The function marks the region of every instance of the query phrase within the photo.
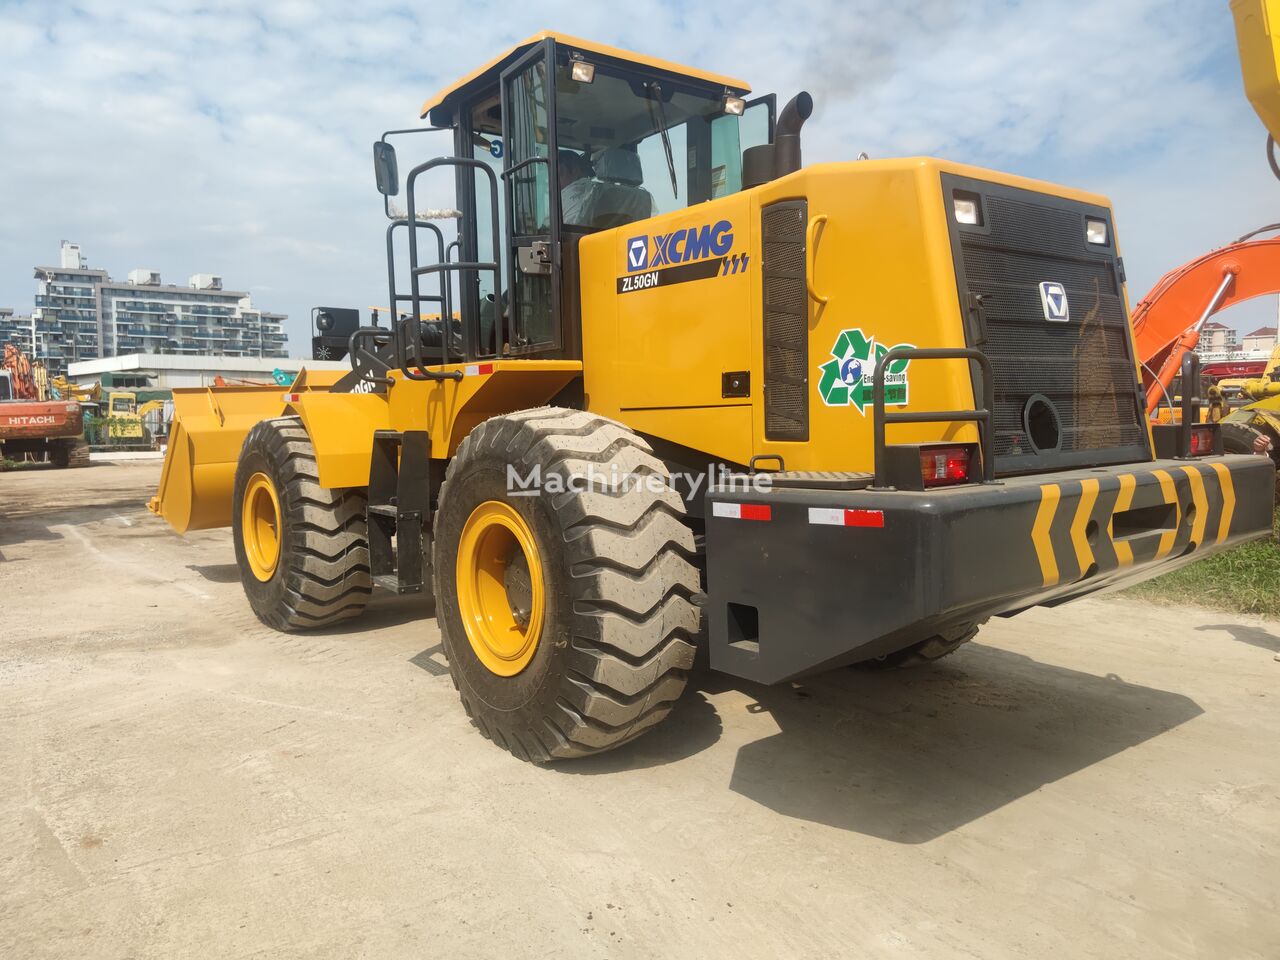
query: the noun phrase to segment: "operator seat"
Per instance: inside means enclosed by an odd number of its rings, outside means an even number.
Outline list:
[[[643,186],[643,170],[637,153],[633,150],[621,147],[612,147],[604,150],[594,161],[594,176],[583,202],[584,224],[597,229],[605,229],[622,225],[653,216],[656,210],[652,196]]]

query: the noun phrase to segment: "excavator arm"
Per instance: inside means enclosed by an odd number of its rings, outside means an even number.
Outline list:
[[[1183,357],[1197,346],[1202,326],[1213,315],[1236,304],[1261,296],[1280,293],[1280,238],[1237,242],[1209,253],[1166,274],[1133,310],[1132,319],[1138,356],[1142,362],[1148,414],[1154,412],[1180,370]]]
[[[1183,358],[1198,345],[1201,330],[1210,317],[1229,306],[1260,296],[1280,293],[1280,239],[1253,239],[1254,235],[1279,228],[1274,224],[1167,273],[1134,310],[1132,318],[1138,355],[1142,363],[1148,415],[1154,412],[1180,370]],[[1275,141],[1280,139],[1280,0],[1231,0],[1246,95],[1268,132],[1268,159],[1275,174],[1280,179],[1280,165],[1275,156]]]

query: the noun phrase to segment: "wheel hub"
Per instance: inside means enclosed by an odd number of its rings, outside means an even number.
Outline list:
[[[459,542],[456,570],[456,583],[459,609],[468,640],[479,661],[492,673],[506,677],[515,676],[527,667],[537,650],[543,623],[545,594],[540,553],[534,535],[526,520],[511,505],[498,501],[486,501],[475,508],[464,525]]]
[[[255,578],[262,582],[270,581],[279,567],[281,516],[279,501],[270,477],[261,471],[251,476],[246,486],[241,508],[241,531],[244,548],[249,567]]]

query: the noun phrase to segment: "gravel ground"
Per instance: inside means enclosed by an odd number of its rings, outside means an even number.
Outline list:
[[[923,957],[1274,958],[1280,948],[1280,662],[1280,623],[1124,600],[1094,600],[989,623],[966,650],[926,671],[883,676],[844,671],[776,689],[700,676],[668,723],[630,746],[599,758],[540,768],[518,762],[471,729],[448,678],[429,599],[377,597],[361,622],[316,634],[284,637],[260,626],[244,605],[227,530],[178,537],[142,507],[159,477],[156,460],[0,474],[0,939],[2,958],[369,957]]]

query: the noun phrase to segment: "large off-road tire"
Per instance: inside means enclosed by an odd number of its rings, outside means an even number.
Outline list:
[[[618,423],[586,412],[546,407],[493,418],[476,427],[457,450],[440,492],[433,547],[437,615],[452,677],[466,711],[483,734],[521,759],[543,762],[598,753],[629,741],[665,718],[683,691],[694,656],[700,614],[691,599],[699,590],[692,531],[686,524],[683,500],[666,482],[666,470],[645,441]],[[623,481],[606,488],[575,490],[555,485],[589,471]],[[512,495],[508,470],[523,479],[540,470],[543,491],[533,496]]]
[[[1259,437],[1265,437],[1271,441],[1271,446],[1267,454],[1280,472],[1280,438],[1270,432],[1239,421],[1225,420],[1220,423],[1224,452],[1228,454],[1253,454],[1257,452],[1254,445]],[[1278,471],[1275,484],[1275,495],[1280,502],[1280,473]]]
[[[1223,443],[1224,452],[1228,454],[1252,454],[1256,452],[1254,445],[1257,439],[1263,435],[1260,431],[1247,424],[1235,421],[1224,421],[1219,424]]]
[[[244,441],[235,476],[232,511],[233,540],[242,583],[251,607],[261,622],[281,631],[306,630],[360,615],[371,592],[365,490],[321,488],[313,447],[300,420],[294,416],[262,421],[253,427]]]
[[[932,636],[888,655],[854,664],[857,669],[866,670],[880,670],[909,668],[931,664],[953,653],[972,639],[978,633],[978,625],[971,624],[956,628],[945,633]]]

